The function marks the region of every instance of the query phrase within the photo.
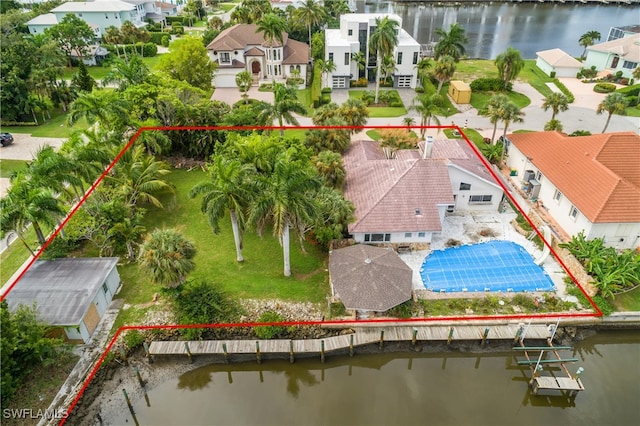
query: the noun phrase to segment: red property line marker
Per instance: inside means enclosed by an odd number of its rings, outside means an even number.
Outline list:
[[[596,313],[559,313],[516,315],[431,317],[402,319],[390,319],[386,318],[346,321],[315,321],[264,323],[204,324],[187,325],[123,326],[119,328],[92,370],[68,410],[69,415],[82,396],[117,339],[123,331],[132,330],[207,328],[238,327],[251,327],[269,325],[294,326],[315,325],[319,326],[361,323],[375,324],[432,322],[441,321],[478,321],[497,320],[581,318],[602,317],[601,311],[529,217],[523,210],[508,189],[476,147],[457,125],[445,126],[431,126],[377,125],[355,126],[319,126],[310,125],[306,126],[161,126],[140,128],[91,186],[77,204],[72,207],[68,214],[30,261],[27,266],[0,297],[0,301],[4,300],[17,283],[40,256],[76,212],[109,173],[124,154],[136,141],[143,131],[244,131],[267,130],[337,130],[394,129],[420,130],[425,129],[453,129],[457,130],[513,204],[529,223],[563,269],[577,286],[590,303]],[[65,423],[67,419],[61,419],[60,426]]]

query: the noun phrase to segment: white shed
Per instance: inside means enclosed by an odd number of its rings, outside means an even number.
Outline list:
[[[536,52],[537,56],[536,65],[547,75],[552,76],[553,71],[555,77],[576,77],[577,73],[583,66],[583,64],[560,49],[556,48],[548,50]]]

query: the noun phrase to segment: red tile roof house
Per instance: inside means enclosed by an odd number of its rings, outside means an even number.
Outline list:
[[[464,140],[436,140],[432,143],[422,144],[420,150],[397,150],[391,160],[387,158],[377,142],[367,141],[353,142],[344,157],[346,172],[345,197],[355,204],[355,221],[349,225],[349,231],[357,243],[388,243],[395,244],[430,243],[433,234],[442,231],[442,223],[446,214],[456,211],[497,211],[503,196],[503,191]]]
[[[611,133],[577,137],[570,137],[560,132],[535,132],[508,135],[508,153],[507,166],[517,171],[518,180],[527,188],[539,193],[535,196],[555,220],[570,236],[583,231],[587,239],[604,238],[606,245],[618,248],[637,248],[640,244],[640,136],[632,132]]]
[[[213,83],[215,87],[237,87],[235,80],[236,75],[242,71],[249,71],[253,76],[255,82],[270,83],[274,80],[283,84],[287,78],[297,75],[304,80],[302,88],[306,85],[307,67],[310,59],[308,44],[290,39],[287,33],[283,33],[284,44],[275,39],[273,45],[265,40],[262,32],[257,32],[257,24],[237,24],[221,32],[207,47],[210,59],[219,64]]]

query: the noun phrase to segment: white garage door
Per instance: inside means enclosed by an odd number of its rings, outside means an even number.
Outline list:
[[[411,82],[412,76],[398,76],[398,80],[397,87],[402,88],[406,88],[411,87]]]
[[[215,82],[214,83],[215,87],[237,87],[235,80],[236,74],[224,74],[218,73],[215,78]]]
[[[348,82],[346,77],[333,77],[332,80],[332,87],[335,88],[346,88]]]

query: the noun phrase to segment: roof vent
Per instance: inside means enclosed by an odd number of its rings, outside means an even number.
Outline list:
[[[415,211],[415,215],[421,215],[421,210],[418,208],[416,208]]]
[[[371,264],[372,260],[371,259],[367,257],[364,261],[366,265],[367,264]]]

